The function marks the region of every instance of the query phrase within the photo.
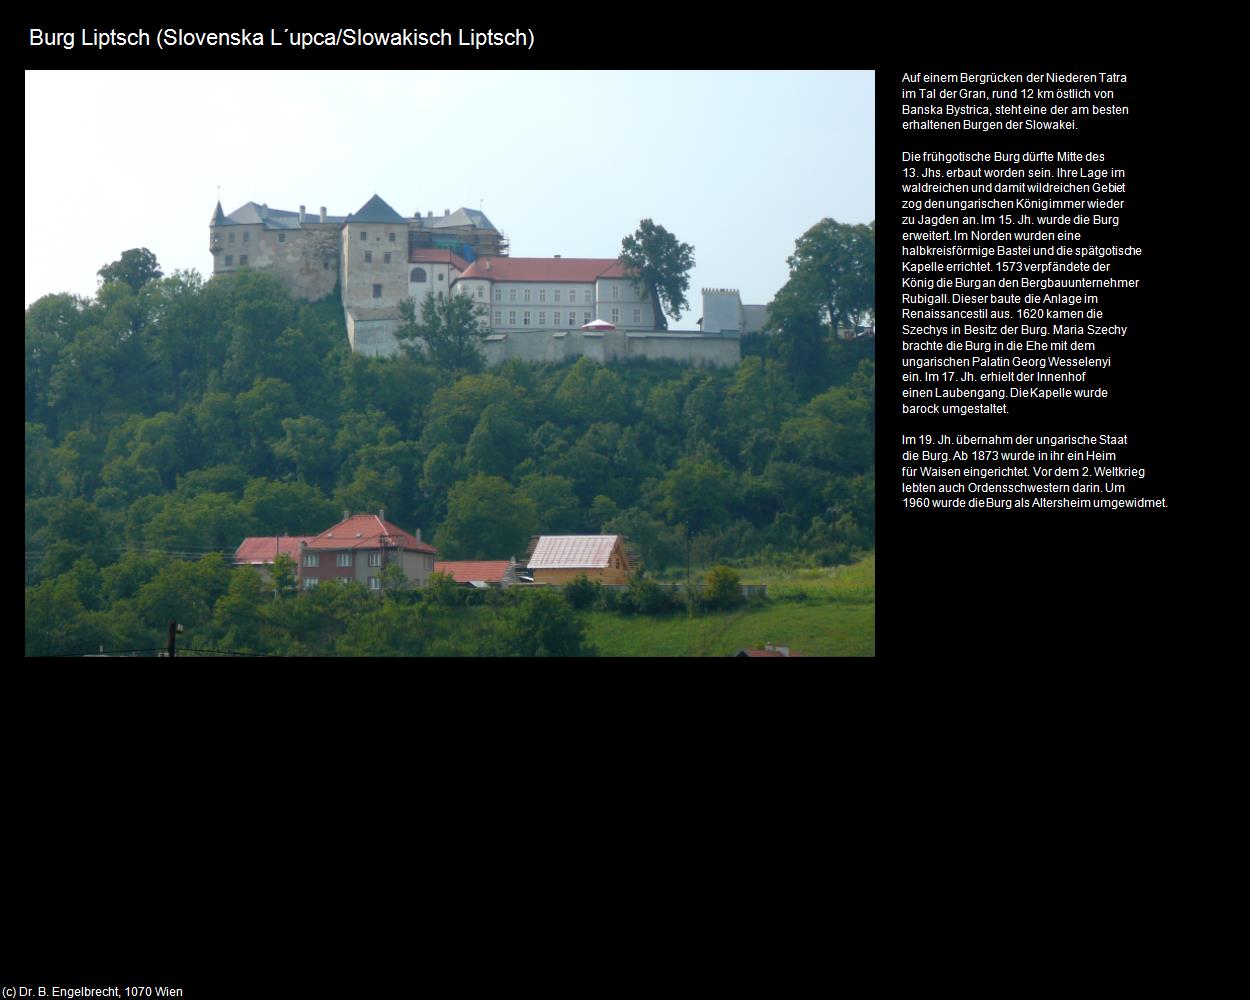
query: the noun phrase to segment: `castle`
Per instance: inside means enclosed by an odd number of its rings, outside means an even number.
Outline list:
[[[355,213],[344,216],[282,210],[250,202],[226,216],[219,201],[209,227],[214,276],[253,267],[276,275],[296,296],[315,301],[339,290],[352,351],[368,355],[391,356],[398,351],[399,302],[412,297],[419,311],[427,296],[467,295],[481,306],[484,327],[481,347],[489,365],[512,359],[556,362],[583,356],[602,362],[639,358],[672,359],[697,365],[732,366],[741,361],[740,336],[763,327],[764,306],[744,306],[733,289],[703,289],[703,319],[697,331],[654,330],[655,310],[648,293],[638,294],[620,262],[613,258],[511,258],[508,241],[482,212],[465,208],[404,218],[376,194]]]

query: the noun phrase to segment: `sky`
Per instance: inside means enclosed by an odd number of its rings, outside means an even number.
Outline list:
[[[647,217],[695,248],[688,311],[672,328],[694,328],[701,287],[738,288],[744,303],[767,303],[785,282],[795,240],[823,218],[862,224],[874,219],[874,73],[867,71],[570,71],[414,71],[27,71],[25,75],[25,303],[51,293],[95,294],[98,269],[134,246],[150,248],[166,274],[180,269],[211,273],[207,228],[218,198],[227,214],[251,200],[280,209],[347,215],[378,194],[402,215],[479,207],[510,241],[512,256],[616,257],[622,240]]]

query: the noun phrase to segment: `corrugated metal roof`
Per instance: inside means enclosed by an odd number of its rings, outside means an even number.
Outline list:
[[[592,536],[541,536],[528,562],[529,569],[585,568],[590,569],[606,569],[619,536],[615,535],[596,535]]]

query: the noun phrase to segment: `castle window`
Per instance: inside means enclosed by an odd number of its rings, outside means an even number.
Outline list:
[[[583,323],[587,324],[591,322],[591,312],[584,312],[583,317],[584,315]]]
[[[361,231],[360,236],[362,241],[366,241],[367,239],[367,232],[365,231]]]
[[[390,264],[391,262],[392,256],[391,252],[384,252],[384,264]]]
[[[509,288],[509,301],[514,302],[516,301],[516,288]]]
[[[477,286],[476,291],[476,298],[482,299],[484,294],[482,286]]]
[[[554,303],[561,303],[561,290],[558,288],[554,290]]]
[[[530,315],[531,315],[529,311],[524,311],[523,316],[523,325],[527,326],[530,325]]]
[[[502,324],[501,315],[501,311],[495,311],[494,316],[494,322],[497,327]]]
[[[396,234],[393,232],[388,232],[388,238],[389,242],[394,243],[396,240]]]
[[[286,243],[286,233],[278,233],[278,243]]]
[[[562,313],[558,311],[553,314],[553,326],[560,326]]]
[[[372,297],[379,300],[382,296],[382,284],[372,284]]]
[[[364,263],[372,263],[372,251],[365,251],[364,256]]]
[[[611,287],[612,291],[612,299],[619,299],[619,294],[620,290],[619,285],[613,283]]]
[[[239,256],[239,262],[240,266],[246,266],[248,262],[248,255],[244,254]]]
[[[546,289],[539,289],[539,302],[546,302]]]
[[[592,289],[587,287],[584,291],[584,301],[588,303],[592,302]]]
[[[509,326],[516,326],[516,311],[509,311]]]
[[[641,322],[641,312],[640,308],[634,308],[633,311],[633,321],[636,325]]]
[[[531,289],[527,288],[524,291],[524,302],[531,302]]]
[[[233,255],[227,254],[225,257],[225,267],[233,266]]]
[[[425,283],[427,279],[426,273],[423,268],[417,267],[412,270],[410,276],[410,282],[415,283]]]
[[[246,243],[250,242],[250,232],[243,232],[243,242]]]
[[[438,275],[438,279],[440,282],[445,280],[445,274],[444,274],[440,272]]]
[[[540,327],[546,325],[546,315],[545,311],[540,311],[538,314],[538,324]]]
[[[235,241],[235,233],[232,232],[228,234],[228,243],[233,244]]]
[[[498,288],[494,288],[494,301],[498,302],[502,301],[502,290]]]
[[[611,322],[614,324],[619,324],[620,320],[620,312],[619,308],[613,308],[611,311]]]
[[[329,270],[330,265],[328,261],[323,261],[323,270]]]

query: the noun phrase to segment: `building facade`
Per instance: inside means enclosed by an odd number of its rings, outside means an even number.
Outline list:
[[[313,301],[339,290],[350,346],[355,353],[389,357],[401,350],[394,334],[400,323],[399,303],[413,298],[419,315],[426,298],[465,294],[479,307],[483,332],[482,350],[489,366],[513,359],[535,362],[558,362],[585,356],[604,363],[635,358],[668,359],[699,365],[730,366],[741,361],[739,337],[748,331],[744,308],[734,291],[704,290],[704,319],[699,330],[655,330],[655,308],[647,291],[639,292],[615,258],[517,258],[509,256],[509,243],[482,212],[463,208],[436,217],[432,212],[403,217],[376,194],[356,212],[346,216],[280,210],[250,202],[227,216],[218,203],[209,229],[214,275],[254,268],[274,273],[297,295]]]
[[[301,589],[311,589],[328,580],[344,579],[357,581],[376,593],[382,590],[383,574],[387,566],[397,563],[412,586],[425,586],[433,572],[437,550],[421,540],[419,528],[414,535],[385,520],[384,513],[351,515],[346,513],[342,521],[299,545],[298,581]]]

